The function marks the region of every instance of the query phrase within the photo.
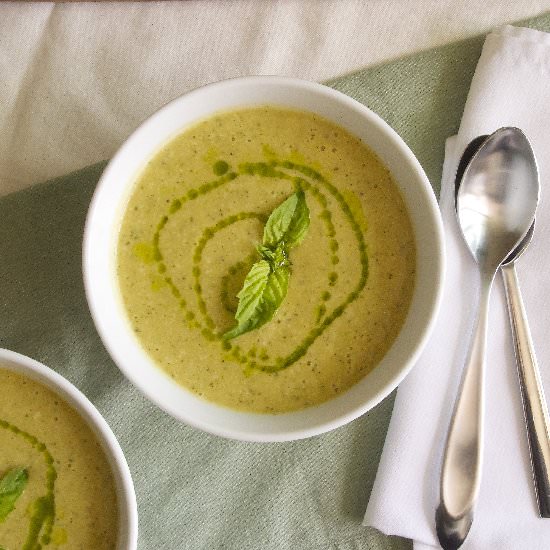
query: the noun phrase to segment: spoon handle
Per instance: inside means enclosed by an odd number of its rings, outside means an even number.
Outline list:
[[[458,548],[466,538],[473,520],[473,509],[480,485],[483,438],[483,418],[484,370],[488,307],[492,278],[483,278],[477,321],[448,433],[441,474],[440,503],[436,513],[436,529],[441,546],[446,550]]]
[[[550,421],[544,393],[531,336],[514,263],[514,261],[502,267],[511,324],[515,347],[516,360],[521,391],[536,494],[540,516],[544,518],[550,518]]]

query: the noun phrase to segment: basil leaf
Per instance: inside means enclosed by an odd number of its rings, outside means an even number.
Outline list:
[[[261,258],[269,263],[273,263],[275,260],[275,253],[272,249],[262,245],[258,245],[257,250]]]
[[[26,469],[22,468],[12,468],[6,472],[4,476],[0,480],[0,523],[2,523],[15,507],[16,500],[20,497],[28,482],[28,473]]]
[[[254,264],[246,277],[242,288],[238,295],[239,302],[236,314],[237,326],[224,334],[224,339],[231,339],[261,326],[271,320],[286,295],[290,271],[287,266],[274,267],[270,262],[264,259]]]
[[[280,244],[284,244],[287,250],[299,244],[303,239],[309,227],[310,221],[310,215],[303,190],[300,189],[286,200],[274,210],[268,219],[264,230],[263,241],[263,245],[273,249]]]
[[[276,208],[269,217],[264,229],[263,244],[257,247],[261,260],[253,265],[244,282],[243,287],[237,296],[239,300],[236,316],[237,326],[224,334],[224,339],[231,339],[261,326],[272,319],[287,293],[288,283],[290,274],[288,254],[288,250],[302,241],[309,227],[310,221],[310,216],[304,192],[300,189]]]

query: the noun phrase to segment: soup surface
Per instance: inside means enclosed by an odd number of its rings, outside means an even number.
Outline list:
[[[63,549],[72,550],[113,550],[116,546],[118,524],[115,486],[107,460],[98,442],[88,426],[76,411],[46,387],[28,378],[5,369],[0,365],[0,477],[0,548],[7,550]],[[5,517],[6,495],[1,492],[2,480],[16,469],[24,469],[28,479],[12,510]]]
[[[118,280],[129,320],[144,349],[169,376],[203,398],[237,410],[274,413],[296,410],[326,401],[351,387],[377,365],[394,341],[405,319],[413,291],[415,271],[415,240],[404,202],[388,170],[368,147],[342,128],[314,114],[267,106],[220,113],[185,130],[155,155],[139,176],[123,217],[118,244]],[[302,243],[288,252],[291,268],[287,295],[273,319],[259,328],[229,340],[222,336],[236,324],[237,296],[252,265],[259,260],[257,246],[262,240],[263,229],[269,214],[298,189],[304,190],[311,225]]]

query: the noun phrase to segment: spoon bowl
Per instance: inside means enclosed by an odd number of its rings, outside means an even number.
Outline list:
[[[458,221],[468,248],[479,265],[482,272],[493,276],[500,265],[526,234],[533,220],[539,197],[539,187],[537,167],[533,152],[529,143],[522,131],[516,128],[503,128],[496,131],[483,142],[464,171],[456,199],[456,206]]]

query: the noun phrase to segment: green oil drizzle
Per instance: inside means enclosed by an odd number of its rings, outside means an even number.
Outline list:
[[[245,374],[258,370],[265,372],[276,372],[290,366],[303,356],[314,342],[346,309],[359,295],[365,286],[368,276],[368,258],[363,229],[366,225],[364,219],[357,220],[358,207],[354,202],[351,206],[343,194],[328,180],[313,168],[287,160],[281,161],[270,158],[269,162],[241,163],[235,171],[230,171],[230,166],[222,159],[214,163],[213,170],[219,178],[203,184],[171,202],[166,213],[158,223],[149,248],[141,247],[138,255],[145,260],[152,256],[157,272],[161,276],[180,306],[189,328],[198,329],[206,340],[219,343],[227,359],[243,365]],[[285,357],[280,357],[270,363],[267,350],[253,348],[247,353],[242,351],[240,347],[222,339],[223,330],[218,329],[208,312],[201,284],[201,263],[203,251],[206,245],[219,231],[243,220],[255,219],[264,225],[267,215],[255,212],[244,212],[230,216],[203,230],[202,234],[193,252],[193,288],[200,319],[192,312],[168,272],[160,246],[160,236],[172,217],[183,208],[185,204],[246,174],[267,178],[273,178],[290,181],[296,190],[301,188],[318,203],[321,209],[319,217],[323,223],[328,242],[331,265],[336,266],[339,262],[339,246],[327,196],[331,196],[339,206],[351,228],[356,239],[361,269],[358,283],[342,302],[330,312],[325,303],[332,297],[328,290],[323,291],[320,298],[321,302],[316,310],[316,323],[299,345]],[[245,274],[253,260],[253,256],[230,267],[228,273],[223,276],[220,300],[227,311],[234,312],[235,308],[231,301],[228,289],[231,277],[243,270]],[[332,270],[327,276],[327,287],[337,286],[338,273]]]
[[[54,465],[54,460],[44,443],[40,442],[36,437],[20,429],[14,425],[4,420],[0,419],[0,427],[11,432],[25,440],[34,449],[42,455],[46,466],[46,493],[34,501],[29,508],[30,516],[31,514],[28,534],[22,550],[40,550],[44,546],[50,545],[52,532],[55,519],[55,482],[57,478],[57,472]]]
[[[229,166],[225,161],[221,160],[216,162],[213,166],[213,170],[216,176],[221,176],[228,172]]]

